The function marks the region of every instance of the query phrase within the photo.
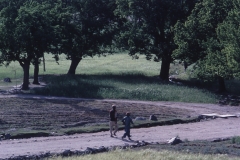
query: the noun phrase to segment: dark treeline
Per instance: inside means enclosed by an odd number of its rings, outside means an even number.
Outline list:
[[[161,61],[161,68],[159,72],[159,77],[163,80],[168,80],[170,65],[174,60],[179,60],[188,65],[194,64],[194,72],[197,77],[203,80],[218,80],[219,84],[219,91],[226,91],[224,79],[239,78],[239,62],[240,58],[238,34],[239,26],[239,0],[132,0],[17,0],[0,0],[0,62],[7,65],[14,61],[19,62],[24,72],[22,89],[26,91],[29,87],[29,68],[31,64],[34,65],[34,84],[39,84],[38,80],[39,64],[44,62],[44,53],[52,54],[57,63],[59,54],[64,54],[71,63],[67,74],[71,75],[75,75],[76,68],[82,59],[87,56],[105,55],[111,53],[121,50],[127,51],[134,58],[138,58],[139,53],[145,55],[147,60]]]

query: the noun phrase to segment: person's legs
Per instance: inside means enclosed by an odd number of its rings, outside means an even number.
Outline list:
[[[130,133],[130,129],[129,128],[127,135],[129,137],[131,137]]]
[[[129,127],[126,131],[126,136],[128,136],[128,139],[131,140],[130,137],[131,137],[130,134],[130,129]]]
[[[112,137],[113,124],[111,120],[109,123],[110,131],[110,136]]]
[[[118,124],[116,123],[115,122],[114,129],[115,127],[114,134],[116,137],[116,133],[118,130]]]
[[[126,133],[124,133],[122,137],[123,138],[125,138],[126,137]]]
[[[125,126],[125,132],[122,137],[123,138],[125,138],[127,135],[127,128]]]

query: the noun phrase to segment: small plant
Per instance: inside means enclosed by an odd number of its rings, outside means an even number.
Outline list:
[[[240,136],[236,136],[231,139],[231,143],[236,144],[240,144]]]
[[[213,149],[213,153],[216,154],[228,154],[229,153],[228,148],[227,148],[224,146],[220,147],[217,147]]]

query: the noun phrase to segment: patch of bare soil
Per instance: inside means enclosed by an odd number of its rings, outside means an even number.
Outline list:
[[[223,106],[211,104],[198,104],[188,103],[166,102],[127,101],[125,100],[106,100],[68,98],[54,97],[48,97],[33,95],[26,95],[20,94],[16,95],[0,96],[1,109],[0,112],[1,125],[0,126],[1,132],[25,129],[51,129],[56,131],[64,125],[74,124],[82,122],[95,123],[108,123],[108,113],[114,103],[117,107],[119,118],[123,117],[127,111],[132,113],[132,118],[139,117],[149,118],[152,114],[156,115],[159,120],[171,118],[187,118],[196,116],[207,113],[229,114],[240,115],[239,107],[233,106]],[[44,153],[59,153],[65,150],[84,150],[88,147],[93,147],[97,148],[103,146],[107,147],[114,146],[118,146],[134,144],[138,141],[153,142],[164,142],[173,137],[178,136],[182,139],[195,140],[207,140],[217,138],[223,138],[236,136],[240,136],[240,130],[239,128],[240,118],[229,118],[227,119],[217,118],[194,123],[172,125],[168,126],[162,126],[146,128],[132,129],[131,132],[134,141],[122,140],[123,131],[121,129],[115,138],[110,137],[109,131],[85,134],[77,134],[69,136],[55,136],[24,139],[6,140],[0,141],[0,158],[4,159],[21,155],[36,155]]]
[[[148,103],[136,101],[106,100],[77,99],[69,98],[54,97],[32,96],[19,94],[19,95],[4,96],[4,98],[0,98],[1,107],[0,114],[0,132],[6,132],[13,133],[23,129],[28,130],[51,130],[52,132],[56,132],[60,129],[65,128],[77,127],[88,124],[98,123],[107,124],[109,117],[109,110],[111,110],[111,105],[114,104],[117,106],[119,120],[120,119],[125,116],[125,112],[131,112],[133,118],[139,117],[143,117],[148,119],[150,115],[154,114],[159,120],[171,119],[176,118],[185,118],[197,115],[197,113],[195,113],[188,108],[175,107],[171,107],[167,104],[161,103],[148,102]]]

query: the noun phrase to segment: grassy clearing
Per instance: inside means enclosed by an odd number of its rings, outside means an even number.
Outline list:
[[[138,60],[132,58],[126,54],[115,54],[113,55],[109,55],[105,57],[96,57],[92,58],[88,57],[84,58],[80,63],[76,71],[76,76],[72,77],[66,75],[67,72],[70,65],[70,61],[66,60],[64,56],[61,56],[58,64],[51,57],[51,55],[46,55],[46,72],[43,72],[43,65],[40,63],[40,75],[49,85],[44,89],[39,89],[32,93],[47,95],[73,97],[94,98],[125,99],[157,101],[170,101],[187,102],[210,103],[215,103],[220,98],[212,92],[214,84],[206,84],[195,81],[189,81],[190,76],[186,74],[182,64],[177,63],[171,64],[170,75],[175,75],[185,81],[181,85],[168,82],[162,82],[158,77],[161,64],[160,62],[147,61],[144,56],[140,56]],[[0,79],[7,77],[12,78],[12,83],[8,83],[0,82],[0,89],[8,89],[16,85],[21,84],[23,75],[23,73],[18,63],[13,63],[8,67],[6,68],[2,65],[0,72]],[[228,82],[231,93],[237,93],[236,88],[231,85],[232,80]],[[30,68],[30,77],[33,77],[33,65]],[[236,79],[234,84],[240,85]]]
[[[159,74],[159,70],[161,65],[161,63],[151,61],[147,61],[144,56],[140,56],[139,59],[132,59],[128,54],[122,53],[124,54],[119,54],[109,55],[105,57],[101,56],[102,57],[92,57],[94,58],[89,57],[83,58],[78,67],[76,71],[76,75],[98,75],[111,73],[111,74],[134,73],[143,73],[148,76],[156,76]],[[57,64],[50,54],[45,54],[46,70],[44,73],[43,69],[43,64],[41,63],[39,67],[39,75],[50,75],[52,74],[57,75],[62,74],[66,74],[69,68],[70,64],[70,60],[66,60],[64,55],[60,56],[58,63]],[[0,71],[0,79],[7,77],[11,77],[9,78],[15,79],[15,72],[17,79],[23,79],[23,71],[18,62],[12,62],[8,67],[0,66],[1,70]],[[30,69],[30,77],[33,76],[33,67],[31,64]]]
[[[171,84],[168,82],[159,82],[159,79],[152,77],[147,77],[143,75],[137,75],[131,74],[133,75],[79,75],[74,77],[64,76],[48,76],[44,79],[47,82],[52,84],[43,89],[36,89],[34,93],[45,95],[63,96],[70,97],[94,98],[105,99],[127,99],[136,100],[159,101],[169,101],[188,102],[211,103],[215,103],[217,98],[213,93],[204,89],[199,89],[197,88]]]
[[[160,151],[158,151],[151,149],[145,149],[140,151],[130,150],[126,151],[118,150],[106,153],[102,153],[94,155],[89,155],[77,157],[73,157],[65,158],[60,157],[48,159],[49,160],[93,160],[97,159],[112,160],[138,160],[142,159],[147,160],[176,160],[174,159],[181,160],[236,160],[240,158],[231,158],[225,155],[208,155],[198,154],[182,153],[171,151],[164,150]]]

